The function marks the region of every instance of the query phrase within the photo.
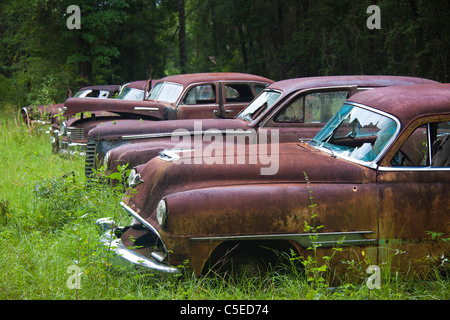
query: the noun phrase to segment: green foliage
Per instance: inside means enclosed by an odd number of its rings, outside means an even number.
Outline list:
[[[62,102],[69,87],[74,91],[86,84],[120,84],[130,81],[159,77],[180,72],[235,71],[254,73],[277,80],[305,76],[344,74],[386,74],[420,76],[444,82],[449,82],[450,26],[447,22],[450,11],[450,3],[439,0],[424,0],[410,1],[384,0],[378,2],[381,12],[381,30],[370,30],[365,26],[369,15],[365,12],[372,1],[306,1],[186,0],[182,1],[166,0],[127,0],[101,1],[81,0],[77,2],[81,12],[81,30],[66,28],[67,6],[74,4],[68,0],[5,0],[0,5],[0,99],[0,105],[8,102],[20,105],[37,103],[43,100]],[[185,7],[187,65],[182,69],[180,60],[178,7],[183,2]],[[46,87],[52,87],[47,99],[37,96]]]

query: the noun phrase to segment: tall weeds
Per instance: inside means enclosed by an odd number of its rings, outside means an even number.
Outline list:
[[[369,294],[364,282],[367,275],[359,262],[346,262],[349,269],[359,271],[362,277],[360,282],[345,282],[338,288],[331,288],[325,281],[329,266],[327,260],[320,260],[315,253],[321,248],[313,240],[321,225],[305,224],[305,231],[311,233],[311,258],[291,255],[292,264],[301,261],[307,272],[302,274],[292,267],[292,272],[269,271],[263,279],[248,278],[236,283],[225,283],[221,277],[194,278],[189,275],[162,278],[137,270],[119,270],[111,268],[109,255],[106,248],[98,244],[99,235],[94,224],[96,219],[109,216],[122,223],[128,223],[130,218],[118,208],[122,193],[99,183],[87,184],[84,175],[84,163],[82,158],[56,156],[51,153],[50,139],[45,133],[45,128],[29,128],[22,123],[17,109],[11,108],[0,113],[0,235],[0,299],[205,299],[368,299],[450,299],[448,278],[437,277],[432,281],[425,282],[409,281],[390,273],[389,281],[383,283],[382,289]],[[70,271],[74,266],[78,267],[81,286],[76,290],[67,285],[75,274]],[[315,216],[315,204],[312,189],[309,189],[311,217]]]

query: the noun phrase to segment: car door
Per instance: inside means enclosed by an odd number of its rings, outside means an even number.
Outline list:
[[[293,95],[284,103],[273,112],[268,117],[261,121],[259,128],[264,128],[271,136],[273,129],[278,134],[279,142],[296,142],[300,140],[307,141],[314,137],[317,133],[326,123],[342,106],[349,96],[356,92],[356,86],[319,88],[300,91]]]
[[[436,235],[449,238],[450,206],[450,166],[450,127],[447,121],[430,121],[422,120],[414,125],[400,137],[378,169],[377,183],[379,192],[379,252],[380,262],[389,263],[406,270],[414,264],[423,265],[429,259],[436,259],[443,254],[448,257],[450,246],[449,242],[440,241]],[[399,259],[399,255],[406,255]],[[401,260],[404,264],[397,264]]]
[[[252,88],[252,82],[230,82],[222,81],[218,84],[221,90],[219,99],[221,99],[221,110],[219,110],[218,115],[228,118],[233,118],[253,100],[255,96],[255,90],[259,87]]]
[[[201,83],[192,85],[187,88],[177,107],[177,119],[206,119],[214,117],[214,112],[219,111],[219,100],[218,87],[217,83],[211,82],[213,83]]]

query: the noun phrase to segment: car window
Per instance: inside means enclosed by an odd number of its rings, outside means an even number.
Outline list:
[[[264,85],[256,84],[254,87],[256,95],[258,95],[265,89],[267,85]]]
[[[224,86],[225,90],[225,99],[226,103],[231,103],[250,102],[253,100],[254,96],[249,85],[245,84],[227,84]]]
[[[291,100],[284,108],[275,118],[275,122],[303,122],[304,108],[304,96],[298,96]]]
[[[392,166],[417,167],[450,167],[450,126],[448,122],[441,122],[439,123],[431,123],[420,126],[414,130],[390,162]]]
[[[254,100],[243,110],[235,117],[250,121],[256,119],[260,115],[267,109],[272,107],[275,103],[281,96],[281,92],[276,91],[272,90],[268,90],[263,92]]]
[[[184,103],[187,104],[208,104],[215,103],[216,101],[215,86],[211,85],[212,84],[208,84],[206,85],[199,85],[194,87],[189,90],[184,99]]]
[[[159,83],[155,85],[155,86],[150,93],[149,100],[155,100],[163,102],[172,103],[176,102],[181,93],[183,89],[182,85],[177,83],[163,82],[164,83]]]
[[[322,92],[316,92],[298,96],[291,100],[275,118],[274,122],[288,122],[311,123],[325,123],[340,109],[347,98],[349,93],[346,91],[324,91]]]
[[[77,92],[74,97],[80,97],[84,98],[85,97],[92,97],[97,98],[99,95],[99,90],[96,90],[89,89],[85,90],[82,90]]]
[[[99,93],[98,98],[104,99],[108,97],[109,93],[109,92],[104,90],[100,90]]]

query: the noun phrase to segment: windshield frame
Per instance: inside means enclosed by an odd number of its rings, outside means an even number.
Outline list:
[[[269,110],[271,110],[275,104],[280,101],[281,97],[283,96],[283,92],[281,90],[271,89],[265,89],[259,93],[248,105],[235,116],[235,118],[241,119],[247,122],[252,122],[257,120]],[[253,118],[247,116],[245,117],[244,118],[243,113],[265,93],[277,93],[278,95],[277,99],[269,106],[269,105],[264,109],[259,111],[255,117]],[[266,100],[260,107],[262,107],[264,103],[268,103],[267,102]],[[259,108],[252,112],[255,113]]]
[[[327,128],[334,120],[336,116],[339,112],[334,115],[327,123],[317,134],[314,138],[307,142],[311,146],[316,149],[331,155],[332,157],[337,158],[343,159],[357,164],[365,166],[370,168],[377,169],[379,161],[383,158],[387,151],[392,145],[397,138],[401,129],[401,124],[399,120],[394,116],[390,114],[374,108],[361,104],[353,102],[348,101],[343,104],[343,108],[346,104],[347,105],[353,108],[355,107],[363,109],[380,115],[388,118],[394,121],[396,125],[396,129],[394,133],[386,143],[375,158],[370,161],[359,160],[352,157],[341,154],[332,149],[325,147],[323,143],[316,140],[316,137],[320,135],[323,131],[327,130]],[[339,127],[339,124],[334,130]],[[343,118],[340,123],[342,123]]]

